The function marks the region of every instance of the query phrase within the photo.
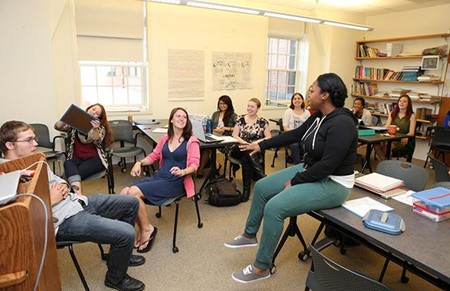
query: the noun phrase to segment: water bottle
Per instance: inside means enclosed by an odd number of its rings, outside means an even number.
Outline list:
[[[206,134],[207,132],[207,117],[203,117],[202,120],[202,124],[203,130]]]
[[[209,116],[207,119],[207,133],[212,134],[213,130],[213,121]]]

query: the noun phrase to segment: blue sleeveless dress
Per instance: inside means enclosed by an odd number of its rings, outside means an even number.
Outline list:
[[[183,182],[185,177],[178,177],[170,173],[170,169],[174,167],[179,167],[181,170],[186,168],[187,153],[186,149],[187,145],[187,140],[185,140],[175,151],[171,152],[168,145],[168,140],[162,148],[162,154],[164,161],[162,166],[153,176],[141,179],[130,186],[137,186],[148,200],[152,203],[157,205],[161,204],[169,198],[173,198],[178,196],[185,191]]]

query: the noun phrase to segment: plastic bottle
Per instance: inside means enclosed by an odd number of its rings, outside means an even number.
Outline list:
[[[127,118],[130,123],[133,123],[133,117],[130,109],[128,112],[128,117]]]
[[[208,115],[207,120],[207,133],[212,134],[213,130],[213,124],[212,117],[211,119]]]
[[[207,132],[207,118],[206,116],[202,118],[202,122],[203,130],[206,134]]]

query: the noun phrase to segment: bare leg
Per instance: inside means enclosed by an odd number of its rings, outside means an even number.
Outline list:
[[[374,150],[377,156],[380,160],[385,160],[386,154],[386,146],[383,144],[375,144],[374,146]]]
[[[207,163],[210,158],[211,152],[211,150],[207,149],[203,150],[202,151],[201,156],[201,160],[200,165],[197,171],[197,175],[200,177],[204,176],[204,169]]]

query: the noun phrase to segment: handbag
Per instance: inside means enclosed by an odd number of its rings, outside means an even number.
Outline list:
[[[242,194],[237,188],[235,183],[228,180],[222,177],[214,179],[209,182],[205,188],[208,199],[209,204],[220,207],[223,206],[233,206],[239,204],[242,200]]]
[[[363,218],[363,224],[368,228],[394,235],[398,235],[405,231],[406,227],[403,218],[395,214],[373,209],[370,209],[367,213]]]

